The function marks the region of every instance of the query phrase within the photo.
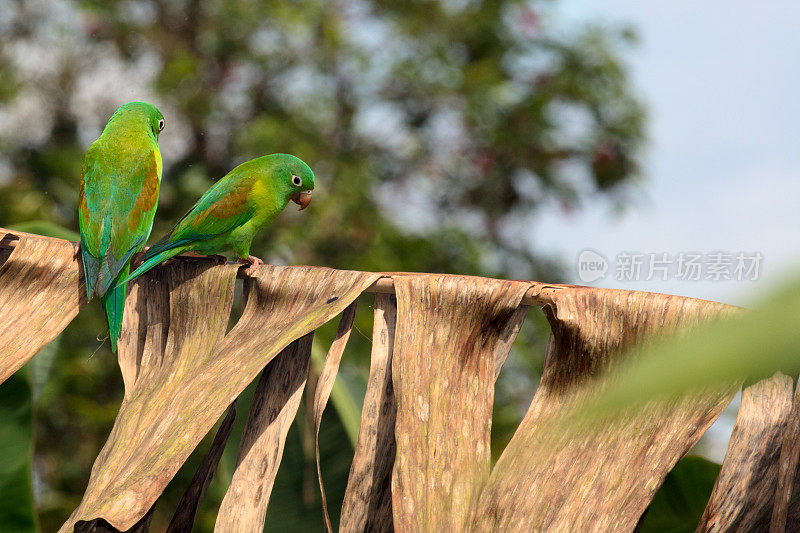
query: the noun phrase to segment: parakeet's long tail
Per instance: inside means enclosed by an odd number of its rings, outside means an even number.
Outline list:
[[[163,250],[150,257],[145,259],[144,262],[129,275],[119,277],[122,281],[118,282],[117,286],[128,282],[147,272],[161,263],[185,251],[185,247],[176,247]]]
[[[121,331],[125,298],[126,288],[127,283],[123,281],[112,285],[101,298],[102,303],[105,311],[109,329],[109,335],[113,352],[117,352],[117,344]],[[130,268],[127,264],[120,272],[117,280],[123,279],[128,276]]]

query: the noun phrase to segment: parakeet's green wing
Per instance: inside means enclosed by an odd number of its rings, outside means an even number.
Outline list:
[[[246,175],[229,174],[209,189],[198,201],[195,205],[177,224],[167,237],[173,243],[205,240],[231,231],[247,222],[254,215],[254,207],[248,199],[255,180],[254,176]]]
[[[142,259],[142,264],[129,276],[124,281],[132,280],[167,259],[192,248],[199,242],[223,235],[247,223],[253,216],[255,209],[249,197],[255,180],[253,176],[231,173],[219,181],[206,192],[195,205],[176,225],[171,232],[147,250]]]
[[[156,144],[137,150],[123,149],[116,153],[112,147],[101,145],[97,142],[90,147],[85,159],[79,206],[79,220],[88,290],[101,295],[105,293],[120,274],[133,253],[142,249],[149,235],[157,204],[161,173],[161,158]]]

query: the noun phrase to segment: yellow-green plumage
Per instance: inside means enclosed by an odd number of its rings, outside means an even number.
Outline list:
[[[211,187],[167,235],[149,249],[144,255],[142,264],[129,276],[123,279],[123,283],[131,280],[166,260],[181,253],[191,251],[209,255],[232,249],[240,259],[248,259],[252,241],[256,233],[275,219],[291,200],[305,206],[309,203],[314,184],[314,175],[310,168],[299,158],[286,154],[273,154],[255,159],[239,165]]]
[[[78,214],[81,239],[81,249],[88,297],[100,296],[106,313],[112,347],[115,352],[121,328],[125,289],[125,283],[117,283],[128,275],[130,259],[134,253],[142,250],[151,230],[159,193],[162,165],[157,139],[158,134],[164,126],[163,116],[153,105],[141,102],[131,102],[120,107],[112,116],[101,135],[89,148],[85,156],[80,188]]]

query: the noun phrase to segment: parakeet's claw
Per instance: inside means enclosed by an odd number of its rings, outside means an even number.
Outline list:
[[[237,261],[248,267],[244,269],[243,273],[248,276],[252,276],[254,272],[256,267],[265,264],[260,258],[250,255],[249,255],[247,259],[240,259]]]
[[[72,244],[74,252],[73,259],[80,259],[82,255],[81,248],[81,246],[79,242],[73,242]]]
[[[312,195],[312,190],[305,190],[296,193],[291,196],[292,201],[300,206],[299,210],[305,209],[311,203]]]

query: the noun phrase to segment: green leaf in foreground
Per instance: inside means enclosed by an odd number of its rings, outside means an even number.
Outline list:
[[[720,465],[697,456],[687,456],[679,462],[667,476],[648,509],[639,533],[691,533],[695,530],[707,503],[720,470]]]
[[[32,463],[33,443],[31,387],[24,370],[14,374],[0,386],[0,502],[0,523],[5,533],[29,532],[37,530],[32,490]]]
[[[796,375],[800,367],[800,280],[795,279],[773,291],[751,310],[744,310],[732,316],[701,325],[690,332],[683,332],[644,347],[640,356],[630,357],[613,375],[606,378],[609,383],[601,398],[580,410],[579,417],[588,420],[618,412],[622,409],[652,400],[670,397],[694,391],[733,384],[744,381],[757,381],[780,371],[788,375]]]

